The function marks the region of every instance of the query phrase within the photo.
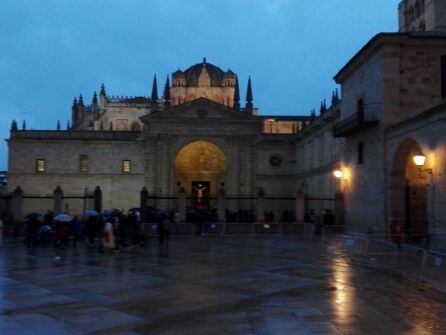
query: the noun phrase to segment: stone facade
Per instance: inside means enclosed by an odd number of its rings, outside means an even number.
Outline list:
[[[446,31],[446,3],[442,0],[402,0],[399,5],[399,32],[420,31]]]
[[[201,98],[145,114],[140,120],[143,131],[80,130],[58,131],[12,131],[9,141],[9,186],[11,190],[19,186],[26,192],[41,195],[50,194],[58,185],[67,193],[81,194],[87,188],[92,190],[99,185],[103,192],[104,208],[121,208],[126,209],[139,206],[139,192],[145,186],[150,195],[162,198],[177,197],[179,185],[185,189],[189,197],[194,195],[192,184],[193,180],[209,182],[210,196],[216,198],[223,182],[228,196],[252,198],[256,196],[259,188],[263,188],[270,196],[293,196],[294,146],[295,136],[288,134],[262,134],[263,119],[253,114],[235,109],[205,98]],[[156,200],[152,205],[165,208],[174,207],[174,200]],[[230,204],[233,209],[253,208],[252,201],[246,203],[242,201]],[[45,168],[39,172],[36,168],[37,160],[42,160]],[[88,159],[88,167],[82,171],[81,159]],[[130,171],[124,171],[124,161],[129,162]],[[271,157],[279,159],[279,164],[271,164]],[[218,162],[219,156],[224,163]]]

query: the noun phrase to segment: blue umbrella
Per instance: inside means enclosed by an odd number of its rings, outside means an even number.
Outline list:
[[[99,216],[99,213],[97,211],[93,210],[87,210],[86,213],[87,216]]]

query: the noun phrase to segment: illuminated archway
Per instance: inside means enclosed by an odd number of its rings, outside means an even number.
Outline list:
[[[406,139],[400,145],[395,155],[392,167],[391,180],[391,219],[396,219],[404,224],[406,234],[414,241],[421,241],[421,236],[428,234],[427,206],[427,177],[426,173],[420,171],[413,161],[413,156],[422,151],[418,143],[412,139]]]
[[[226,156],[222,150],[216,145],[208,141],[199,140],[188,144],[181,149],[178,153],[175,160],[175,182],[177,186],[179,182],[185,190],[188,196],[197,196],[197,188],[207,187],[204,193],[204,197],[216,197],[221,184],[226,182],[227,175],[228,163]],[[198,187],[199,184],[203,186]]]

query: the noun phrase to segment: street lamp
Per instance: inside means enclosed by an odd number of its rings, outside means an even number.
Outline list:
[[[425,164],[426,160],[426,157],[421,151],[413,156],[413,161],[415,165],[419,168],[420,172],[425,172],[432,175],[433,173],[432,169],[425,169],[423,168]]]

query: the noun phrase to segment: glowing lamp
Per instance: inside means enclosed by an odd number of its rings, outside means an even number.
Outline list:
[[[338,169],[333,172],[333,176],[337,179],[342,179],[344,175],[343,171]]]
[[[419,154],[414,155],[413,160],[416,166],[420,167],[424,166],[426,160],[426,156],[421,153],[417,153]]]

